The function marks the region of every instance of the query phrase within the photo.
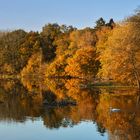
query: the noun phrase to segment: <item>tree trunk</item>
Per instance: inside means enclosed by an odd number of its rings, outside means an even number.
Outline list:
[[[134,57],[133,52],[131,55],[133,68],[134,73],[137,84],[138,90],[140,94],[140,83],[139,74],[137,69],[135,65],[135,61],[136,62]]]
[[[140,99],[140,95],[138,93],[137,97],[136,101],[137,99],[136,106],[137,107],[138,107]]]
[[[140,84],[139,75],[137,70],[135,66],[136,65],[133,65],[134,69],[134,73],[137,84],[138,89],[140,92]]]

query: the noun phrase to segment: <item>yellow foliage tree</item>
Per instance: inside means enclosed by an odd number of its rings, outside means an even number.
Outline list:
[[[68,64],[65,69],[65,70],[68,74],[69,75],[73,77],[78,77],[83,78],[88,77],[86,78],[95,77],[96,74],[98,70],[99,64],[100,63],[96,60],[97,56],[96,53],[96,49],[93,47],[86,47],[84,48],[78,49],[73,57],[68,59]]]
[[[100,53],[101,71],[100,69],[99,75],[104,78],[111,78],[115,81],[130,84],[137,84],[139,87],[139,83],[140,59],[140,45],[139,47],[140,41],[140,19],[139,22],[127,22],[123,23],[120,25],[115,27],[113,31],[111,36],[109,37],[105,43],[106,46],[103,52],[104,53]]]
[[[29,76],[31,77],[36,75],[40,75],[41,73],[41,68],[42,60],[42,56],[41,49],[40,51],[33,54],[28,61],[27,66],[23,68],[23,70],[21,72],[22,77]]]

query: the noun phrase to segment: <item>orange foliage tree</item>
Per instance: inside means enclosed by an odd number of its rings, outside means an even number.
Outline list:
[[[69,75],[73,77],[82,77],[80,78],[89,77],[95,77],[96,74],[98,70],[99,63],[96,59],[97,55],[96,54],[96,49],[93,47],[86,47],[84,48],[78,49],[73,57],[68,59],[68,64],[66,68],[65,69],[65,70],[68,74]]]
[[[139,33],[140,25],[140,20],[139,18],[139,22],[124,22],[120,25],[116,26],[112,32],[112,33],[105,42],[105,46],[103,53],[100,53],[100,59],[102,68],[100,69],[99,74],[101,77],[106,78],[110,78],[114,79],[114,81],[130,84],[137,84],[138,88],[140,81],[139,83],[140,77],[139,79],[140,63],[140,46],[139,48],[140,40],[140,31]]]

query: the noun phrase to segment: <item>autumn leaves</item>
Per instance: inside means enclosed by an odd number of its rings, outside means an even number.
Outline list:
[[[115,81],[128,84],[133,84],[138,86],[139,88],[139,84],[140,76],[139,78],[140,66],[140,34],[139,30],[140,22],[140,18],[138,15],[137,19],[138,17],[139,22],[133,22],[132,20],[128,22],[124,22],[121,24],[116,25],[116,26],[110,33],[110,34],[104,42],[103,41],[104,46],[106,46],[103,51],[99,49],[100,55],[101,68],[99,72],[99,75],[103,77],[110,78],[111,78]],[[100,46],[102,45],[102,41],[99,45]]]
[[[140,17],[138,12],[134,16],[130,17],[121,23],[115,24],[113,21],[113,25],[107,24],[102,25],[94,29],[88,28],[81,30],[77,30],[70,33],[68,38],[68,42],[69,42],[62,55],[56,54],[56,59],[50,64],[51,68],[50,69],[55,73],[48,73],[54,75],[61,75],[66,76],[68,75],[72,77],[85,78],[93,78],[97,77],[101,79],[105,79],[107,80],[111,79],[116,82],[134,85],[140,86],[139,85],[140,60]],[[62,52],[61,48],[64,48],[64,46],[57,46],[57,52]],[[96,22],[99,23],[101,22]]]
[[[87,28],[80,30],[76,29],[71,26],[60,25],[56,24],[51,24],[45,25],[40,33],[36,32],[30,32],[28,33],[22,30],[13,31],[5,34],[0,37],[0,73],[5,74],[20,74],[21,78],[27,75],[42,75],[46,77],[69,77],[89,79],[94,79],[94,78],[110,80],[111,79],[116,82],[139,86],[140,80],[139,76],[140,68],[140,16],[139,12],[134,15],[128,18],[120,23],[114,23],[113,18],[107,24],[101,17],[97,22],[95,28]]]

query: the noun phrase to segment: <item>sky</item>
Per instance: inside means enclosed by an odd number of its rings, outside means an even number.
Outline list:
[[[128,16],[132,15],[136,9],[140,6],[140,0],[0,0],[0,30],[6,30],[23,29],[27,31],[33,30],[36,31],[41,31],[42,28],[45,24],[50,23],[56,23],[61,24],[72,25],[77,28],[92,27],[95,25],[95,21],[101,17],[102,17],[108,22],[109,19],[112,18],[117,22],[122,20]]]

